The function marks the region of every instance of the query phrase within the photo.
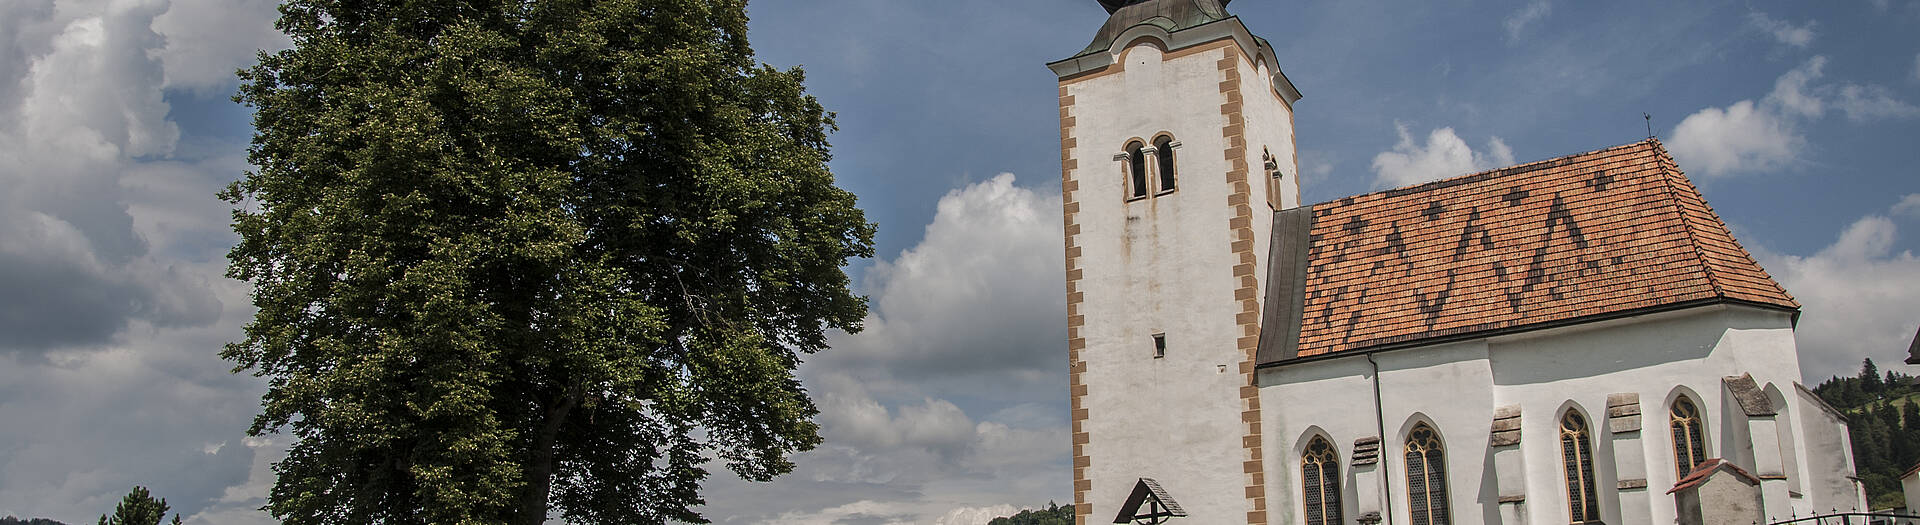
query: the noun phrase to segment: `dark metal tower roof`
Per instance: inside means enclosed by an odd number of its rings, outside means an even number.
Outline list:
[[[1155,25],[1170,33],[1230,18],[1225,9],[1230,0],[1100,0],[1101,5],[1110,13],[1110,17],[1097,34],[1092,43],[1074,56],[1081,56],[1110,49],[1115,44],[1114,40],[1130,28],[1143,24]]]
[[[1099,2],[1110,14],[1126,6],[1137,4],[1149,3],[1156,0],[1099,0]],[[1218,0],[1219,6],[1223,7],[1228,4],[1231,0]]]

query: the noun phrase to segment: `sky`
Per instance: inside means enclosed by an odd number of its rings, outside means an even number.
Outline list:
[[[1652,128],[1748,250],[1805,305],[1797,330],[1803,375],[1809,386],[1872,357],[1884,369],[1920,373],[1899,362],[1920,321],[1920,55],[1920,1],[1345,1],[1239,0],[1228,9],[1274,45],[1281,67],[1303,94],[1295,115],[1305,200],[1313,202],[1642,140]],[[751,5],[751,38],[762,62],[806,68],[808,89],[838,115],[832,168],[879,229],[877,257],[848,266],[872,306],[863,333],[834,335],[832,349],[809,358],[799,373],[819,406],[824,445],[796,457],[797,470],[771,483],[747,483],[717,475],[702,511],[717,523],[963,524],[1070,498],[1055,78],[1043,65],[1083,49],[1106,16],[1094,0],[762,0]],[[249,111],[231,102],[235,69],[288,41],[273,30],[274,4],[263,0],[3,0],[0,11],[0,423],[0,514],[84,522],[108,510],[135,484],[147,485],[193,524],[270,524],[260,508],[286,437],[246,438],[263,386],[216,356],[253,315],[246,285],[224,277],[230,207],[213,194],[246,171]]]

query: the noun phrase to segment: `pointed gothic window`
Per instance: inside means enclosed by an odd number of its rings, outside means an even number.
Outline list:
[[[1705,458],[1702,419],[1698,410],[1692,401],[1684,395],[1675,400],[1671,408],[1670,427],[1678,479],[1684,477]]]
[[[1444,445],[1441,439],[1433,429],[1425,423],[1418,423],[1407,435],[1405,453],[1411,521],[1413,525],[1450,525],[1450,514],[1448,508],[1447,486]]]
[[[1597,522],[1600,518],[1593,471],[1593,462],[1589,431],[1584,418],[1570,409],[1562,419],[1560,437],[1562,448],[1571,523]]]
[[[1144,150],[1144,144],[1136,141],[1128,144],[1125,149],[1126,165],[1129,177],[1129,198],[1145,198],[1148,194],[1148,182],[1147,177],[1148,167]]]
[[[1317,435],[1309,443],[1302,457],[1303,497],[1307,525],[1342,525],[1340,488],[1339,457],[1328,440]]]
[[[1154,145],[1159,178],[1159,185],[1158,192],[1168,192],[1175,189],[1175,162],[1174,143],[1172,137],[1163,135],[1155,139]]]

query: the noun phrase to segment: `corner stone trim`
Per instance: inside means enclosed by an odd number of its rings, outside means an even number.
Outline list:
[[[1090,481],[1086,473],[1091,461],[1085,447],[1091,438],[1083,425],[1089,414],[1083,402],[1088,390],[1083,378],[1087,366],[1079,353],[1086,348],[1086,340],[1081,332],[1085,320],[1080,310],[1085,294],[1078,288],[1084,272],[1079,264],[1081,249],[1076,242],[1081,229],[1076,220],[1080,205],[1077,199],[1078,182],[1075,177],[1078,164],[1072,153],[1077,142],[1073,132],[1076,119],[1072,113],[1074,98],[1063,85],[1059,90],[1059,105],[1061,146],[1063,221],[1065,245],[1065,266],[1066,272],[1068,351],[1072,442],[1074,511],[1077,523],[1088,523],[1091,518]]]
[[[1268,522],[1265,492],[1260,399],[1254,376],[1260,330],[1258,297],[1261,292],[1255,270],[1254,235],[1252,227],[1251,187],[1248,180],[1249,168],[1246,158],[1245,122],[1242,110],[1244,101],[1240,89],[1239,54],[1236,47],[1226,47],[1216,66],[1223,76],[1219,86],[1223,101],[1219,112],[1227,119],[1221,133],[1226,147],[1224,153],[1229,169],[1224,180],[1230,186],[1226,204],[1230,209],[1231,250],[1238,259],[1232,270],[1237,285],[1234,298],[1242,305],[1235,319],[1239,330],[1235,343],[1243,358],[1238,366],[1242,381],[1240,391],[1243,411],[1241,420],[1247,425],[1242,444],[1246,454],[1243,469],[1248,477],[1245,492],[1250,508],[1246,516],[1248,525],[1264,525]]]

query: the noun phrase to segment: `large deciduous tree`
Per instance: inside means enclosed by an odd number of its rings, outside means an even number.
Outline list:
[[[573,523],[696,522],[705,464],[716,458],[746,480],[766,480],[793,468],[786,456],[819,443],[814,406],[793,374],[801,356],[824,349],[829,329],[857,330],[866,310],[841,268],[849,258],[871,256],[873,228],[826,168],[831,117],[803,88],[801,71],[771,69],[752,58],[743,0],[287,0],[278,26],[295,44],[243,72],[238,101],[254,108],[253,170],[221,195],[238,206],[229,276],[252,283],[257,315],[223,356],[269,381],[252,435],[288,431],[296,438],[277,471],[267,510],[287,523],[543,523],[552,509]]]

